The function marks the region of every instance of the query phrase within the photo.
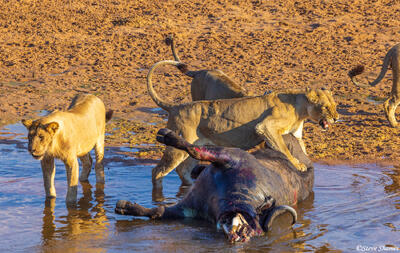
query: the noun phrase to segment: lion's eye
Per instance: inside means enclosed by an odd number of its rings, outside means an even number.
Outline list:
[[[44,136],[43,135],[39,135],[39,138],[42,142],[44,138]]]

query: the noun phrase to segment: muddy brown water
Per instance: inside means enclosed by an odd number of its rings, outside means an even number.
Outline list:
[[[26,131],[20,123],[0,128],[0,252],[210,252],[245,252],[340,251],[346,252],[363,251],[400,251],[400,210],[400,168],[368,164],[353,166],[316,164],[314,193],[307,200],[300,203],[295,207],[299,216],[298,222],[291,229],[288,224],[289,216],[284,215],[276,220],[272,231],[265,236],[252,239],[249,243],[235,244],[227,243],[221,231],[217,231],[216,226],[204,221],[187,219],[180,221],[153,221],[114,214],[115,203],[120,199],[135,201],[149,207],[160,203],[151,202],[151,168],[155,165],[137,165],[135,158],[125,155],[136,150],[125,147],[107,148],[105,154],[107,158],[105,165],[106,182],[105,187],[96,186],[93,172],[89,178],[90,182],[79,186],[77,207],[68,209],[64,202],[66,191],[66,178],[64,166],[59,160],[56,164],[55,184],[58,197],[51,202],[45,202],[40,163],[32,158],[27,151]],[[179,200],[179,179],[176,173],[170,173],[164,180],[165,203],[173,203]]]

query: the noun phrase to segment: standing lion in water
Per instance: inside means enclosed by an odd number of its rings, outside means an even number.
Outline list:
[[[105,123],[111,119],[112,115],[112,111],[106,112],[104,104],[100,99],[93,95],[78,95],[73,100],[67,111],[55,111],[48,115],[37,120],[22,120],[23,125],[28,129],[28,150],[34,158],[41,161],[44,182],[44,186],[47,198],[52,198],[56,197],[56,193],[54,185],[55,167],[54,158],[58,158],[64,162],[66,168],[68,184],[68,189],[66,197],[66,202],[70,204],[76,202],[79,170],[78,157],[80,158],[83,167],[79,178],[80,181],[87,181],[92,165],[92,159],[89,153],[94,147],[96,155],[96,162],[95,167],[97,183],[104,183],[104,168],[102,163],[104,154],[104,145]]]
[[[393,82],[392,89],[390,93],[389,98],[384,102],[384,106],[385,114],[389,122],[392,127],[397,127],[398,124],[395,117],[395,112],[397,107],[400,102],[400,92],[399,87],[400,79],[399,81],[400,67],[400,57],[399,59],[400,44],[397,44],[390,49],[386,55],[384,59],[380,74],[373,82],[369,83],[371,86],[375,86],[382,80],[386,73],[388,69],[389,64],[391,65],[393,76]],[[356,76],[364,72],[364,66],[357,66],[350,71],[349,75],[353,83],[357,85],[361,85],[355,80],[355,76]]]

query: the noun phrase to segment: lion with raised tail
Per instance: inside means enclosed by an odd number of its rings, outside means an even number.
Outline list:
[[[382,80],[386,73],[388,69],[389,65],[391,65],[393,77],[393,83],[391,91],[388,99],[384,103],[384,108],[385,114],[389,122],[392,127],[397,127],[398,123],[395,117],[395,112],[397,107],[400,103],[400,92],[399,87],[400,81],[399,77],[400,71],[400,44],[397,44],[390,49],[384,58],[383,63],[379,76],[372,82],[368,85],[375,86]],[[353,83],[357,85],[361,85],[355,80],[355,76],[356,76],[364,72],[364,66],[359,65],[352,69],[349,73],[349,75]]]
[[[247,95],[247,91],[242,86],[238,84],[226,75],[226,74],[219,70],[208,70],[190,71],[186,64],[182,63],[179,57],[176,52],[172,34],[165,39],[166,44],[171,46],[172,53],[176,62],[168,61],[164,63],[176,66],[182,73],[192,78],[191,87],[191,95],[193,101],[202,100],[209,100],[222,99],[243,97]]]
[[[283,140],[283,135],[291,133],[302,143],[302,133],[304,121],[310,119],[318,122],[323,129],[327,129],[330,123],[334,123],[339,117],[336,108],[336,104],[330,91],[323,89],[311,89],[275,91],[269,94],[261,96],[227,99],[195,101],[183,104],[172,104],[161,98],[155,91],[151,80],[154,70],[160,65],[169,63],[165,61],[156,63],[149,71],[147,78],[147,86],[149,94],[156,104],[168,112],[168,120],[167,127],[178,134],[192,144],[208,144],[229,147],[236,147],[249,150],[265,140],[272,149],[282,152],[299,171],[306,171],[307,167],[292,156]],[[159,163],[152,171],[153,187],[162,189],[162,178],[175,168],[183,184],[191,184],[190,172],[197,162],[184,152],[171,147],[167,147]],[[179,64],[174,61],[170,61]]]

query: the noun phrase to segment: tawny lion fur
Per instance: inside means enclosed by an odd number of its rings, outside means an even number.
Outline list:
[[[28,140],[29,138],[28,150],[35,159],[41,160],[46,198],[56,197],[56,193],[54,185],[55,168],[54,159],[56,158],[63,161],[66,169],[68,184],[68,189],[66,197],[67,203],[72,203],[76,201],[77,197],[77,191],[79,170],[78,157],[80,158],[83,167],[79,178],[80,181],[87,181],[92,165],[92,159],[89,153],[95,147],[96,161],[95,165],[96,179],[96,183],[104,183],[104,169],[103,165],[105,124],[112,116],[112,110],[106,113],[104,104],[100,99],[93,95],[78,95],[73,100],[67,111],[56,111],[46,116],[34,121],[30,119],[21,121],[28,130]]]
[[[389,122],[392,127],[397,127],[398,123],[395,117],[395,112],[397,107],[400,103],[400,94],[399,85],[400,81],[399,77],[400,73],[400,44],[397,44],[389,50],[384,58],[383,63],[380,74],[378,76],[373,82],[369,83],[372,87],[373,86],[377,85],[384,77],[388,69],[388,66],[391,65],[393,77],[393,82],[391,91],[389,96],[387,100],[383,103],[385,114]],[[364,66],[358,66],[350,70],[349,75],[353,83],[357,85],[361,85],[355,80],[355,76],[361,74],[364,70]]]
[[[226,75],[226,74],[219,70],[211,70],[189,71],[186,64],[182,63],[179,57],[176,52],[173,38],[172,34],[165,39],[166,44],[171,46],[172,53],[174,57],[175,61],[166,61],[160,62],[158,66],[167,64],[176,66],[181,72],[193,79],[191,83],[191,95],[193,101],[202,100],[213,100],[218,99],[237,98],[246,96],[247,92],[245,88],[238,84]]]
[[[168,112],[168,128],[180,135],[190,143],[201,144],[210,144],[231,147],[237,147],[247,150],[265,141],[274,149],[280,151],[285,154],[295,167],[302,171],[306,171],[306,166],[291,155],[282,138],[283,134],[293,133],[302,144],[304,150],[304,144],[302,140],[302,134],[303,124],[306,119],[310,119],[332,123],[338,119],[338,114],[336,110],[336,104],[330,92],[325,89],[313,89],[276,92],[261,96],[209,101],[197,101],[184,104],[173,105],[160,98],[153,88],[151,78],[157,63],[150,70],[147,77],[147,85],[149,93],[156,104]],[[184,152],[171,147],[167,147],[159,163],[152,171],[153,187],[162,188],[162,178],[175,168],[183,184],[191,184],[190,173],[196,161],[192,159]]]

